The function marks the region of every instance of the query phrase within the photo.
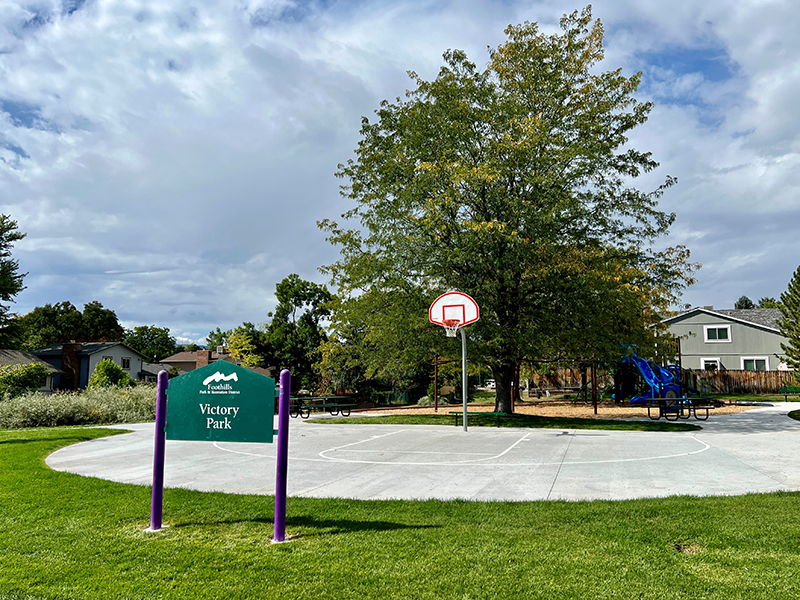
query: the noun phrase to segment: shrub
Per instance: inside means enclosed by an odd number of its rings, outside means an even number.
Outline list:
[[[134,385],[134,381],[130,377],[124,370],[111,359],[103,359],[97,366],[91,376],[88,383],[88,389],[115,387],[125,387]]]
[[[28,392],[34,391],[43,385],[43,381],[49,374],[49,369],[43,363],[31,363],[27,364],[8,365],[0,367],[0,399],[8,399],[17,397]]]
[[[0,428],[4,429],[80,425],[98,425],[116,423],[132,423],[153,421],[155,417],[156,389],[151,385],[138,385],[124,388],[112,387],[88,389],[82,393],[74,392],[60,392],[52,394],[32,392],[11,400],[0,402]]]

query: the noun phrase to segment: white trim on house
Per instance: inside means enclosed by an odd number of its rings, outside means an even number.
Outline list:
[[[719,371],[721,370],[721,362],[719,357],[701,357],[700,362],[701,370],[708,370],[706,367],[706,363],[716,363],[716,370]]]
[[[713,325],[704,325],[704,341],[707,343],[732,343],[731,332],[731,326],[723,324],[715,324]],[[714,330],[718,331],[723,329],[727,331],[725,339],[710,339],[708,334],[709,330]]]
[[[688,316],[694,313],[702,313],[718,317],[773,332],[780,333],[779,329],[751,321],[750,321],[711,310],[702,308],[694,308],[685,312],[681,312],[673,316],[663,319],[662,323],[670,323]]]
[[[769,357],[765,356],[742,356],[740,364],[741,364],[741,370],[745,370],[745,361],[751,360],[754,361],[754,367],[753,371],[759,371],[755,367],[755,361],[763,361],[765,365],[764,371],[769,371]]]

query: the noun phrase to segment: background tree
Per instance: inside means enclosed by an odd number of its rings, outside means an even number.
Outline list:
[[[313,365],[320,360],[321,354],[320,345],[328,339],[320,322],[331,314],[327,304],[334,298],[325,286],[300,279],[297,274],[291,274],[276,285],[276,296],[279,303],[270,315],[271,319],[266,331],[266,340],[271,354],[268,358],[266,364],[282,369],[287,368],[292,371],[293,388],[299,389],[303,387],[317,389],[317,379]]]
[[[82,314],[70,301],[65,301],[52,304],[48,303],[40,307],[36,307],[28,313],[18,318],[18,322],[22,348],[27,350],[39,348],[52,344],[67,342],[71,340],[82,341]]]
[[[481,320],[470,327],[471,353],[491,368],[496,384],[496,410],[511,412],[510,388],[518,360],[559,352],[583,358],[587,352],[601,352],[609,359],[622,355],[622,344],[646,339],[644,325],[656,323],[692,277],[686,248],[656,251],[651,244],[667,232],[675,216],[657,210],[657,198],[676,181],[668,177],[663,185],[648,194],[631,186],[633,179],[658,167],[650,154],[628,147],[628,132],[645,122],[653,105],[634,99],[642,75],[625,78],[619,70],[599,72],[596,66],[603,57],[603,28],[588,9],[561,18],[562,34],[543,35],[534,22],[507,28],[508,42],[491,51],[487,69],[480,72],[462,51],[448,51],[437,79],[428,82],[412,73],[416,87],[394,103],[382,102],[375,123],[363,118],[357,155],[336,173],[346,180],[341,193],[357,204],[342,217],[358,223],[352,230],[326,220],[318,224],[341,249],[341,260],[324,268],[338,288],[347,310],[334,316],[334,332],[359,330],[366,338],[383,329],[381,344],[393,344],[397,352],[424,353],[428,338],[393,337],[385,314],[401,314],[412,287],[427,304],[443,291],[454,289],[470,293],[481,307]],[[399,336],[422,330],[428,315],[409,306],[407,313],[421,324],[394,330]],[[363,320],[357,324],[343,322],[350,314]]]
[[[226,347],[228,344],[228,338],[232,332],[231,330],[222,331],[218,326],[215,330],[209,332],[209,333],[206,337],[206,347],[214,352],[219,347]]]
[[[77,341],[98,342],[114,342],[122,340],[125,331],[118,321],[115,311],[104,308],[102,304],[98,301],[92,301],[85,304],[82,312],[81,321],[81,334]]]
[[[800,267],[797,268],[789,284],[787,291],[781,294],[781,303],[779,307],[782,317],[778,324],[782,335],[787,338],[788,344],[781,344],[781,348],[786,354],[786,362],[795,372],[795,379],[800,383]]]
[[[80,342],[109,341],[120,341],[125,330],[118,322],[116,314],[113,310],[104,308],[100,302],[94,301],[85,304],[83,314],[69,300],[53,304],[48,304],[34,309],[16,320],[20,345],[24,349],[34,349],[57,343],[64,343],[73,340]]]
[[[778,308],[781,306],[781,302],[773,297],[763,297],[758,301],[757,308],[761,309],[768,308]]]
[[[752,309],[756,307],[752,300],[748,297],[743,295],[735,302],[734,309]]]
[[[26,274],[19,272],[19,265],[17,260],[11,258],[11,253],[14,243],[24,238],[26,234],[19,232],[17,222],[11,219],[8,215],[0,214],[0,347],[8,348],[17,346],[16,322],[11,314],[9,303],[13,302],[16,295],[24,289],[23,280]]]
[[[122,338],[122,342],[146,356],[149,361],[157,362],[173,354],[177,351],[176,339],[171,335],[169,329],[153,325],[151,326],[137,326],[132,329],[126,330]]]

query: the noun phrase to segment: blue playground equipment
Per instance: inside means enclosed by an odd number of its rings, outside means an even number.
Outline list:
[[[649,404],[654,399],[659,399],[663,398],[676,399],[681,397],[679,370],[678,365],[670,365],[665,368],[660,366],[652,361],[633,355],[625,358],[623,362],[634,365],[638,370],[647,388],[638,391],[638,395],[632,395],[631,404]]]

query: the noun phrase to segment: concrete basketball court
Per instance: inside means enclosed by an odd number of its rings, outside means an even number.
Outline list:
[[[612,500],[679,495],[730,495],[800,489],[800,422],[787,417],[788,411],[800,408],[800,404],[778,403],[738,414],[714,416],[701,424],[703,431],[667,433],[554,429],[463,428],[452,426],[328,425],[290,419],[288,496],[369,499],[568,500]],[[277,445],[261,444],[166,441],[165,486],[246,494],[274,494]],[[154,425],[150,424],[116,426],[134,432],[85,442],[58,450],[45,460],[52,469],[132,484],[152,484]]]

